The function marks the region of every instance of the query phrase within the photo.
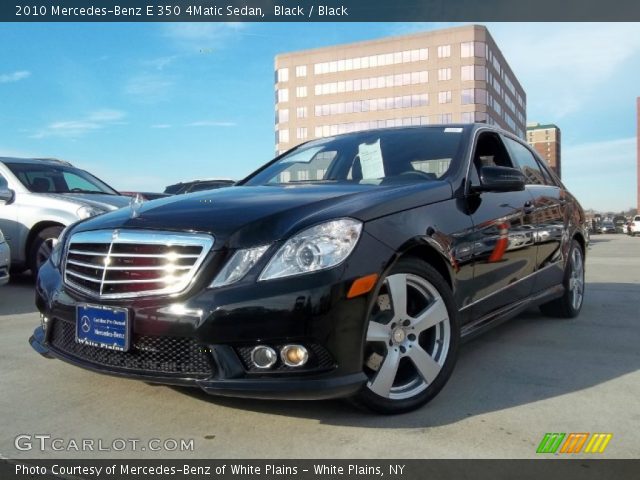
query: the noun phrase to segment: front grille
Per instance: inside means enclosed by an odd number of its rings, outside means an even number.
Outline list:
[[[97,298],[121,298],[179,293],[187,287],[213,245],[214,240],[211,236],[196,234],[178,234],[167,232],[120,230],[81,232],[72,236],[66,248],[64,275],[65,283],[81,291]]]
[[[322,346],[318,344],[303,344],[307,349],[309,356],[307,363],[302,367],[290,367],[285,365],[279,357],[277,362],[272,369],[261,369],[254,366],[251,360],[251,353],[255,346],[246,346],[238,347],[236,350],[244,366],[246,371],[251,373],[298,372],[320,371],[330,369],[335,366],[335,362],[330,353]],[[278,353],[285,344],[271,345]]]
[[[162,336],[135,336],[132,340],[132,346],[128,352],[116,351],[82,344],[75,342],[75,325],[61,320],[54,320],[50,340],[53,349],[93,364],[108,367],[114,367],[134,373],[153,374],[197,378],[210,378],[213,374],[213,366],[211,357],[206,346],[201,345],[189,338]]]

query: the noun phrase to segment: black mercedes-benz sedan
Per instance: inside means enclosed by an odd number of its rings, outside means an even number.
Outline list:
[[[29,341],[36,351],[94,371],[160,383],[196,386],[211,394],[260,398],[307,399],[350,397],[358,404],[383,413],[405,412],[425,404],[441,390],[452,373],[461,339],[475,334],[536,304],[553,317],[575,317],[581,310],[584,288],[584,262],[587,239],[583,209],[555,175],[523,140],[488,125],[447,125],[363,131],[310,141],[282,154],[230,188],[155,200],[82,221],[64,231],[49,260],[38,273],[36,301],[42,320]]]

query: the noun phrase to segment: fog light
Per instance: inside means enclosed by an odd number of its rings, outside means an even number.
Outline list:
[[[42,314],[40,315],[41,321],[41,325],[43,330],[46,331],[49,323],[49,318]]]
[[[274,349],[270,347],[266,346],[257,346],[252,350],[251,355],[251,359],[253,364],[258,368],[263,369],[267,369],[272,367],[276,363],[277,359],[277,355]]]
[[[282,360],[284,364],[290,367],[297,367],[302,366],[307,363],[308,357],[308,352],[306,348],[300,345],[286,345],[281,348],[280,354]]]

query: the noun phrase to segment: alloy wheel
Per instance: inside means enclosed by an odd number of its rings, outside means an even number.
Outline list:
[[[584,285],[584,268],[582,254],[579,248],[573,248],[570,261],[571,263],[571,272],[569,280],[569,289],[571,293],[571,302],[574,310],[579,310],[583,301]]]
[[[449,315],[443,298],[429,281],[415,274],[401,273],[388,276],[379,294],[369,321],[366,339],[365,358],[365,371],[369,377],[367,388],[379,396],[393,400],[400,400],[413,397],[426,389],[437,377],[446,361],[451,339],[451,327]]]

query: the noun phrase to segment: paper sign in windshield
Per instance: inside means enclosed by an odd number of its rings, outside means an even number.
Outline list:
[[[385,175],[383,159],[380,144],[380,138],[374,144],[360,144],[358,155],[360,159],[363,179],[372,179],[383,178]]]

